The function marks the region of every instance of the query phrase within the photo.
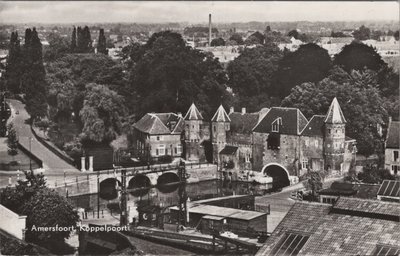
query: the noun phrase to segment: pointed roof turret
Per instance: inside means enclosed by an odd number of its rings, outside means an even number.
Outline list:
[[[211,120],[213,122],[229,122],[231,121],[225,110],[221,104],[219,107]]]
[[[336,97],[335,97],[332,102],[330,106],[327,114],[324,121],[326,123],[332,123],[330,124],[337,123],[346,123],[346,120],[344,116],[338,101]]]
[[[203,120],[203,118],[201,114],[193,102],[189,109],[184,118],[186,120]]]

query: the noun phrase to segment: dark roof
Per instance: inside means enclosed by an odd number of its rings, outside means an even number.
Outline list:
[[[171,134],[172,132],[176,133],[180,133],[182,130],[183,124],[179,121],[183,118],[173,113],[148,113],[132,126],[142,132],[152,135],[156,135]]]
[[[310,120],[301,133],[302,136],[321,136],[321,138],[324,134],[323,133],[324,122],[325,116],[323,115],[314,115]]]
[[[297,234],[310,237],[299,252],[300,255],[370,255],[375,251],[378,244],[385,244],[389,246],[398,246],[400,239],[400,222],[386,219],[365,217],[357,215],[338,213],[332,211],[332,206],[327,204],[299,202],[294,205],[267,240],[265,244],[256,255],[270,255],[276,247],[288,233]],[[374,200],[378,205],[383,205],[390,204],[398,206],[398,203],[390,203]],[[349,200],[349,204],[353,203],[354,199],[348,198],[340,198],[339,202]],[[370,200],[364,200],[356,199],[362,201],[366,201],[367,208]]]
[[[379,185],[377,184],[370,184],[358,183],[354,184],[346,182],[345,182],[336,181],[331,184],[330,188],[320,190],[318,193],[322,195],[346,196],[351,196],[356,198],[371,199],[376,199],[377,191],[378,193]]]
[[[284,134],[296,135],[300,135],[300,133],[304,128],[307,125],[308,121],[304,116],[298,108],[273,107],[258,124],[253,130],[255,132],[266,133],[270,133],[272,130],[272,123],[279,118],[283,119],[282,120],[282,124],[279,129],[279,133]]]
[[[400,147],[400,122],[398,121],[393,121],[389,123],[389,124],[386,141],[386,148],[394,148],[399,149]]]
[[[377,195],[381,196],[400,197],[400,181],[396,180],[384,180],[380,187],[378,192]]]
[[[354,198],[347,198],[341,197],[343,198],[339,198],[333,208],[333,209],[338,210],[343,210],[353,212],[370,213],[374,214],[385,215],[394,217],[398,217],[400,222],[400,208],[398,203],[388,202],[377,200],[369,200]]]
[[[259,113],[245,113],[243,114],[239,112],[234,112],[228,115],[231,120],[230,129],[231,133],[232,132],[244,134],[251,134],[251,133],[253,129],[256,125],[258,123]]]
[[[227,145],[224,147],[225,148],[221,150],[219,154],[230,155],[231,155],[235,154],[238,148],[239,147]]]

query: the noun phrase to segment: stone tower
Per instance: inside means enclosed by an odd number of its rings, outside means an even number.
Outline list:
[[[341,166],[344,160],[345,146],[345,127],[346,121],[339,104],[337,98],[335,97],[332,102],[330,106],[327,114],[324,121],[324,149],[325,165],[325,169],[337,170],[341,170]]]
[[[231,121],[225,110],[221,104],[220,106],[216,112],[211,120],[211,131],[212,137],[211,139],[213,147],[213,156],[214,162],[220,162],[219,159],[219,152],[225,147],[226,143],[226,134],[230,129],[230,123]]]
[[[184,127],[185,139],[184,137],[185,143],[185,159],[192,161],[197,161],[204,160],[205,156],[204,155],[204,150],[201,149],[202,135],[203,118],[201,114],[193,102],[189,109],[184,118],[185,125]]]

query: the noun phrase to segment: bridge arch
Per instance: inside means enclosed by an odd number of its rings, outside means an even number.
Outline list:
[[[174,191],[178,188],[180,183],[180,179],[178,175],[176,173],[172,172],[166,172],[164,173],[158,177],[157,182],[157,187],[161,192],[166,193],[170,193]]]
[[[119,187],[121,186],[121,182],[118,179],[114,178],[107,178],[100,182],[99,192],[100,196],[100,197],[107,200],[111,200],[116,198],[118,197],[118,193],[117,189],[118,185]]]
[[[262,168],[262,173],[267,175],[273,178],[273,188],[280,188],[285,187],[290,185],[289,173],[285,167],[280,164],[276,163],[269,163]]]
[[[128,189],[133,190],[130,192],[133,196],[137,196],[135,197],[146,195],[149,191],[151,186],[151,182],[150,178],[145,175],[141,174],[140,174],[131,178],[128,183]]]

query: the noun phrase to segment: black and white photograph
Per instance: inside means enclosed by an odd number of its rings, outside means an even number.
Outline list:
[[[400,85],[399,2],[393,1],[0,1],[0,255],[117,255],[154,256],[231,255],[262,256],[273,255],[400,256]]]

